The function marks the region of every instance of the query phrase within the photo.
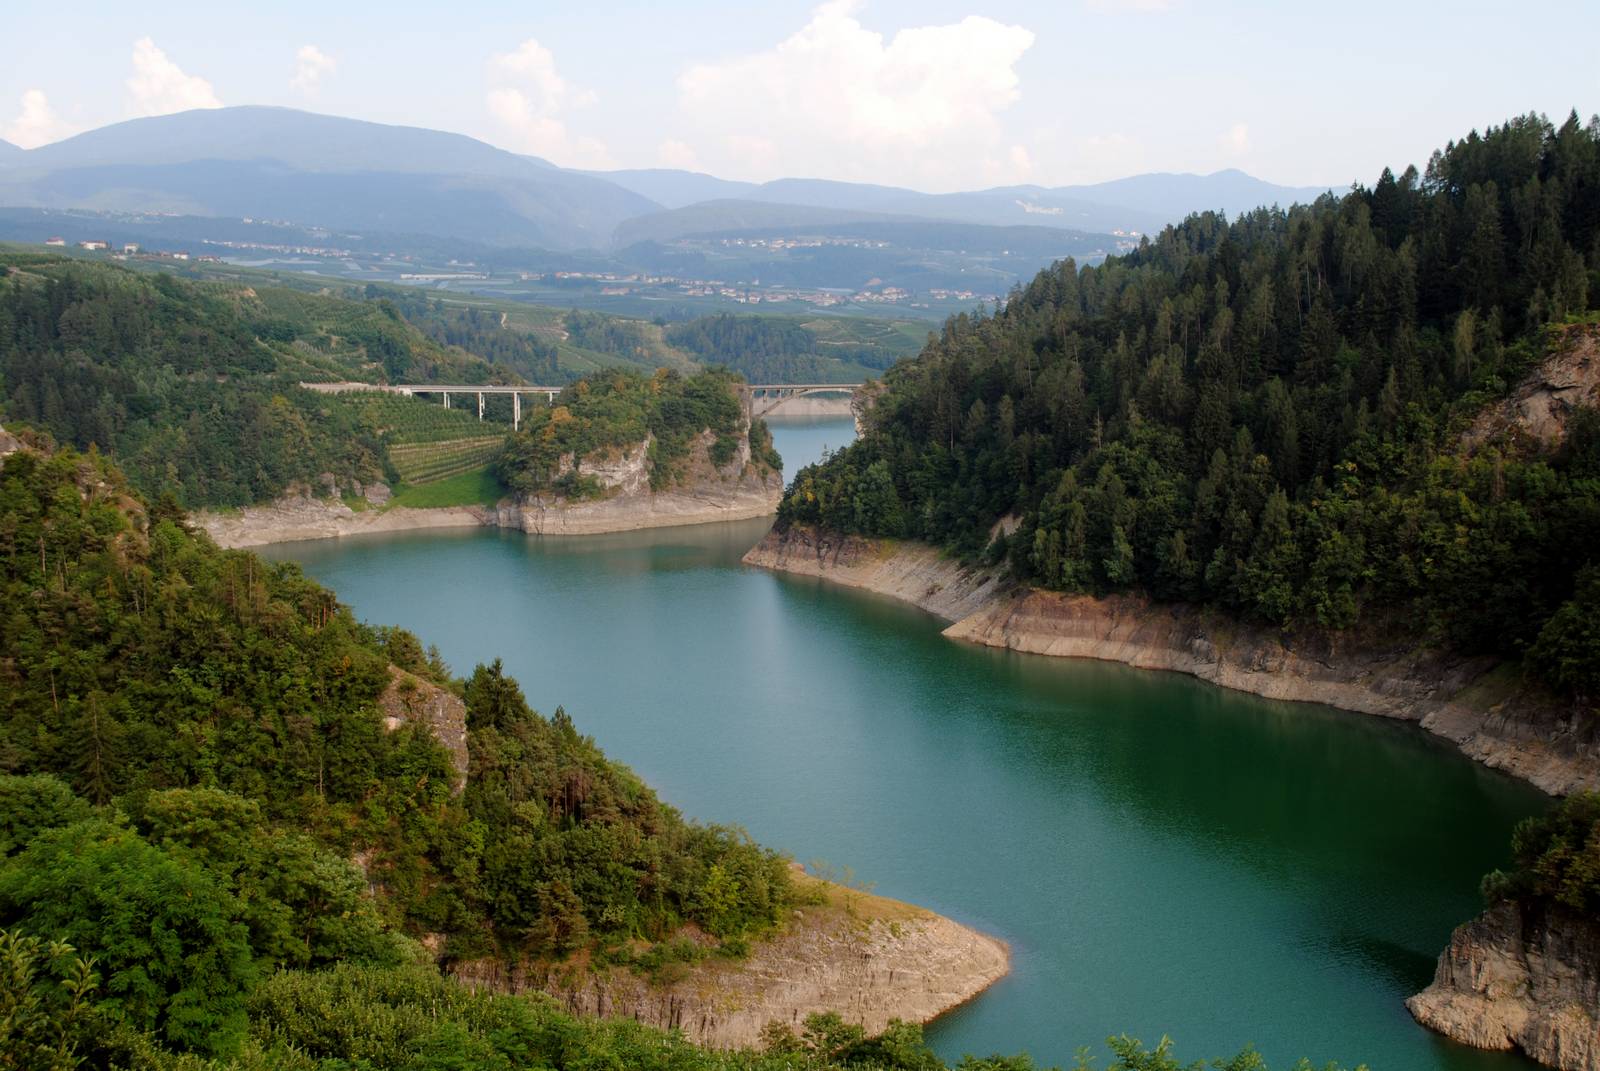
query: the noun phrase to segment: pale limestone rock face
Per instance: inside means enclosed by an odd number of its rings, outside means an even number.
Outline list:
[[[1565,438],[1567,420],[1575,408],[1600,404],[1600,329],[1592,325],[1575,325],[1560,329],[1564,333],[1548,355],[1505,400],[1483,410],[1463,437],[1463,445],[1472,450],[1492,441],[1508,440],[1514,445],[1544,450],[1555,447]]]
[[[379,697],[385,731],[393,732],[408,724],[415,724],[427,729],[450,755],[456,776],[453,788],[457,795],[464,789],[469,769],[466,716],[466,709],[462,700],[451,693],[396,666],[389,666],[390,683]]]
[[[1009,972],[1009,950],[1002,942],[922,909],[867,896],[857,917],[809,907],[798,911],[781,933],[756,943],[742,962],[713,956],[692,965],[676,980],[658,985],[625,968],[577,969],[565,964],[521,964],[513,967],[491,960],[457,964],[451,971],[465,983],[505,992],[545,992],[577,1016],[628,1018],[661,1028],[680,1029],[696,1043],[718,1048],[759,1046],[763,1027],[777,1021],[799,1032],[810,1013],[833,1011],[871,1033],[880,1033],[893,1018],[922,1024],[974,997]],[[891,904],[892,918],[873,917],[872,904]]]
[[[759,471],[752,465],[747,428],[738,437],[736,448],[728,463],[718,468],[709,457],[715,437],[709,430],[696,437],[681,467],[680,478],[660,491],[650,489],[649,439],[628,451],[600,451],[575,462],[580,473],[597,478],[605,492],[602,498],[570,501],[557,496],[536,495],[511,504],[503,502],[495,512],[497,524],[543,535],[577,535],[630,530],[712,521],[745,520],[774,514],[782,494],[781,474]],[[564,457],[558,465],[558,474],[572,471],[573,461]]]
[[[5,431],[3,427],[0,427],[0,458],[21,449],[21,442],[13,435]]]
[[[569,501],[555,496],[537,496],[525,501],[504,500],[497,505],[420,508],[386,506],[391,492],[381,483],[364,484],[362,492],[369,503],[387,508],[353,511],[342,500],[317,497],[310,487],[294,487],[277,501],[230,512],[199,512],[192,517],[220,545],[229,548],[407,530],[488,525],[520,529],[531,534],[584,535],[713,522],[746,520],[774,515],[782,495],[782,476],[752,464],[746,428],[728,465],[713,466],[708,455],[715,438],[708,431],[695,440],[678,481],[661,492],[649,488],[648,440],[626,450],[605,451],[581,460],[579,471],[598,478],[606,494],[598,500]],[[571,471],[572,459],[568,457],[559,471]]]
[[[1433,984],[1406,1002],[1418,1022],[1465,1044],[1489,1050],[1520,1050],[1533,1059],[1562,1071],[1600,1071],[1600,924],[1561,910],[1502,903],[1457,929],[1439,962]]]

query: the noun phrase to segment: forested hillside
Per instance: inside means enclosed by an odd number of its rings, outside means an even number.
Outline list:
[[[866,373],[885,369],[907,354],[907,340],[900,336],[872,341],[821,340],[815,332],[793,318],[718,314],[668,326],[666,341],[689,351],[707,364],[720,365],[741,373],[751,383],[856,382]]]
[[[565,382],[573,376],[559,367],[556,347],[532,332],[511,330],[503,326],[501,315],[484,308],[454,306],[407,288],[369,286],[364,290],[368,300],[389,301],[408,323],[441,346],[457,348],[487,361],[502,372],[518,376],[531,383],[547,385]]]
[[[391,303],[353,301],[286,289],[197,282],[54,255],[0,248],[0,412],[7,421],[34,425],[83,450],[93,445],[115,456],[137,488],[152,496],[170,493],[186,506],[239,505],[274,497],[295,481],[312,485],[323,472],[343,481],[392,479],[383,429],[362,422],[353,411],[296,387],[301,380],[515,382],[517,374],[447,343],[453,319],[442,312],[419,316],[444,342],[418,330]]]
[[[946,1071],[915,1025],[895,1023],[876,1038],[828,1013],[768,1028],[764,1053],[702,1051],[673,1033],[620,1021],[577,1021],[546,997],[493,995],[454,983],[438,967],[469,959],[600,962],[649,972],[705,954],[738,957],[797,902],[786,862],[735,830],[688,823],[627,769],[609,761],[560,708],[548,718],[533,711],[496,663],[458,681],[406,631],[364,625],[295,566],[219,550],[174,512],[144,503],[102,457],[27,448],[0,458],[0,853],[0,1064],[23,1071],[117,1068],[138,1071],[351,1071],[360,1068],[471,1071],[616,1068],[667,1071]],[[425,726],[385,724],[383,696],[439,688],[464,701],[469,769],[463,786],[449,753]],[[1117,1039],[1109,1071],[1181,1071],[1170,1049]],[[1027,1056],[962,1059],[960,1071],[1033,1071]],[[1265,1071],[1249,1050],[1221,1065],[1231,1071]]]
[[[221,1055],[236,1053],[261,1007],[303,998],[338,979],[293,981],[276,972],[340,965],[379,972],[385,986],[427,987],[414,968],[423,936],[441,959],[552,957],[593,948],[622,961],[689,923],[736,955],[743,940],[774,925],[793,894],[785,862],[733,830],[687,823],[628,770],[608,761],[560,708],[549,718],[532,711],[496,663],[458,681],[407,632],[364,625],[295,567],[219,550],[173,512],[147,507],[104,460],[66,450],[49,457],[26,449],[6,457],[0,470],[0,829],[0,929],[73,944],[77,956],[93,957],[95,1044],[150,1046]],[[378,703],[385,689],[442,688],[463,698],[471,766],[463,791],[448,753],[426,727],[385,728]],[[41,987],[72,958],[0,939],[0,960],[32,963]],[[550,1029],[548,1010],[524,1010]]]
[[[743,437],[749,434],[754,463],[773,470],[781,467],[765,425],[758,421],[747,430],[743,425],[743,412],[736,391],[738,380],[725,371],[711,370],[686,377],[665,369],[650,378],[620,370],[586,377],[564,390],[551,407],[532,409],[519,432],[510,438],[496,463],[497,476],[506,487],[523,494],[553,493],[568,499],[596,498],[603,488],[585,469],[585,457],[600,451],[623,451],[649,441],[646,463],[651,489],[662,491],[681,476],[695,439],[709,433],[708,457],[719,468],[733,460]]]
[[[1465,651],[1524,656],[1555,684],[1590,694],[1600,685],[1596,545],[1600,530],[1600,419],[1580,409],[1569,421],[1564,445],[1551,454],[1496,440],[1468,450],[1460,436],[1471,416],[1515,385],[1547,353],[1586,343],[1600,286],[1600,122],[1573,116],[1559,126],[1533,115],[1467,137],[1434,154],[1425,171],[1384,172],[1375,185],[1284,211],[1261,209],[1232,220],[1200,214],[1095,269],[1062,262],[1014,293],[997,314],[955,317],[917,359],[889,369],[867,435],[796,478],[781,509],[782,523],[818,523],[839,530],[923,539],[1008,567],[1033,585],[1076,591],[1146,590],[1159,599],[1209,602],[1258,621],[1334,629],[1391,625]],[[1009,536],[995,526],[1009,514],[1017,523]]]

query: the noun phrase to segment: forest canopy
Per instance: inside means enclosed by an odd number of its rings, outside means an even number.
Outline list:
[[[488,957],[508,962],[666,942],[688,923],[731,954],[778,922],[794,895],[787,862],[735,829],[687,822],[626,768],[610,761],[561,708],[547,717],[529,708],[518,686],[495,662],[458,681],[407,632],[365,625],[295,566],[219,549],[174,512],[146,505],[102,457],[22,449],[0,466],[0,732],[0,928],[16,938],[66,942],[94,963],[96,1015],[169,1049],[228,1055],[241,1045],[262,986],[277,972],[346,964],[388,969],[417,961],[424,935],[444,963]],[[470,762],[464,782],[439,739],[417,722],[387,727],[378,703],[386,691],[430,688],[460,697]],[[31,962],[50,959],[43,945],[10,952]]]
[[[696,437],[709,433],[708,459],[718,467],[728,464],[734,457],[746,431],[736,376],[715,369],[688,376],[664,369],[649,377],[621,369],[589,375],[565,389],[550,406],[531,409],[518,433],[510,438],[495,467],[502,484],[524,495],[552,493],[571,500],[598,496],[603,491],[598,481],[584,469],[585,461],[598,453],[618,453],[648,444],[646,460],[651,488],[661,491],[681,477]],[[772,469],[780,464],[763,425],[748,429],[756,462]]]
[[[339,484],[395,478],[382,429],[362,421],[358,413],[298,387],[301,381],[425,382],[517,382],[519,373],[458,349],[451,336],[480,345],[489,326],[462,327],[462,317],[424,305],[417,316],[430,333],[419,332],[386,297],[369,303],[286,289],[194,281],[61,256],[0,247],[0,413],[7,422],[30,424],[81,450],[94,446],[114,456],[137,488],[154,498],[168,492],[186,507],[244,505],[276,497],[293,484],[315,486],[326,472]],[[524,355],[508,350],[504,356],[521,368]]]
[[[1393,622],[1465,651],[1524,656],[1556,683],[1584,690],[1600,680],[1592,570],[1600,516],[1600,422],[1579,411],[1554,454],[1494,441],[1469,450],[1461,431],[1488,401],[1504,396],[1547,353],[1596,344],[1593,298],[1600,295],[1600,122],[1572,116],[1558,126],[1531,114],[1449,144],[1427,164],[1306,206],[1257,210],[1235,218],[1198,214],[1095,268],[1062,261],[1012,293],[999,311],[954,317],[917,359],[891,367],[863,438],[793,480],[779,521],[928,541],[1006,567],[1028,583],[1066,591],[1144,590],[1159,599],[1208,602],[1255,621],[1336,629]],[[1009,515],[1017,523],[1008,537],[996,525]]]

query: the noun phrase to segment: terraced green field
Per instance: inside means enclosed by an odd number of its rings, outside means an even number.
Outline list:
[[[372,392],[328,396],[328,405],[353,409],[359,422],[384,443],[392,465],[405,485],[419,485],[445,479],[486,466],[497,454],[511,429],[508,421],[489,418],[502,408],[509,417],[510,402],[502,398],[493,399],[496,404],[487,408],[485,420],[478,420],[475,403],[467,408],[445,409],[442,404],[396,394]]]

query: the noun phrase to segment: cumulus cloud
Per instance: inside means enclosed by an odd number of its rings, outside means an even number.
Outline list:
[[[37,89],[29,89],[21,96],[21,112],[0,130],[0,137],[22,148],[29,149],[63,139],[77,132],[80,128],[63,120],[50,105],[44,91]]]
[[[558,70],[551,51],[531,37],[513,51],[492,56],[488,64],[490,87],[485,97],[488,110],[510,136],[514,148],[548,158],[561,165],[600,168],[614,166],[604,144],[592,137],[574,136],[565,123],[564,112],[594,103],[594,94],[570,83]]]
[[[816,8],[805,26],[770,49],[688,69],[678,79],[680,107],[685,123],[699,128],[701,143],[730,155],[716,164],[751,177],[769,178],[775,165],[788,172],[862,178],[883,173],[886,164],[925,184],[949,185],[1001,175],[1020,179],[1028,161],[1003,139],[998,116],[1020,93],[1016,64],[1036,39],[1031,30],[975,15],[950,24],[905,28],[889,37],[861,25],[853,0],[833,0]]]
[[[131,115],[152,116],[199,108],[217,108],[222,106],[210,82],[199,76],[187,74],[162,51],[149,36],[135,41],[132,58],[134,72],[125,82],[128,95],[127,108]]]
[[[1224,148],[1234,156],[1241,156],[1246,154],[1250,151],[1251,143],[1248,125],[1243,122],[1237,122],[1224,134],[1221,140]]]
[[[682,141],[674,139],[667,139],[658,145],[657,158],[661,166],[687,170],[698,170],[701,166],[697,155],[691,147]]]
[[[295,73],[290,81],[291,89],[309,96],[317,92],[324,76],[332,74],[337,69],[337,61],[312,44],[306,44],[297,49]]]

